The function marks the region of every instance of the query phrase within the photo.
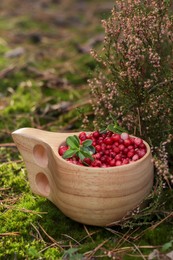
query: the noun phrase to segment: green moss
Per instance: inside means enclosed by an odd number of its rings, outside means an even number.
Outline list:
[[[105,0],[97,0],[95,1],[86,1],[86,5],[90,3],[86,9],[86,22],[84,17],[77,13],[77,18],[82,26],[74,26],[70,24],[60,28],[54,22],[58,13],[54,13],[57,4],[48,5],[45,9],[37,7],[39,11],[32,18],[23,5],[17,16],[13,16],[13,9],[9,13],[6,8],[8,15],[0,18],[0,30],[1,34],[0,43],[0,70],[4,70],[14,64],[15,70],[1,78],[0,94],[3,98],[0,114],[0,143],[13,142],[10,132],[16,129],[27,126],[36,127],[42,127],[47,130],[56,131],[64,127],[80,130],[83,114],[91,112],[91,107],[87,104],[81,107],[81,101],[88,98],[89,90],[86,86],[87,80],[96,66],[95,60],[87,53],[80,53],[76,45],[83,45],[96,35],[103,32],[99,18],[106,18],[108,14],[106,7],[103,13],[95,8],[100,2],[108,4]],[[134,224],[129,228],[112,227],[112,232],[102,228],[82,225],[68,218],[54,205],[46,199],[35,195],[30,190],[25,167],[23,163],[13,163],[12,160],[22,159],[15,147],[0,147],[0,163],[6,162],[0,166],[0,259],[14,260],[33,259],[56,260],[66,256],[71,260],[82,259],[85,253],[89,252],[101,259],[111,259],[103,252],[114,250],[117,246],[121,248],[127,246],[133,248],[129,253],[139,255],[134,246],[146,245],[161,246],[168,242],[167,249],[172,250],[172,242],[171,220],[169,219],[153,230],[148,226],[164,218],[164,214],[154,214],[148,217],[141,218],[137,224],[143,224],[136,233]],[[57,104],[62,101],[69,101],[79,107],[64,113],[44,113],[48,105]],[[4,56],[9,49],[14,49],[20,45],[26,50],[23,56],[11,59]],[[163,202],[168,201],[159,211],[171,212],[173,195],[172,190],[170,193],[164,192]],[[31,41],[33,33],[39,34],[40,42]],[[122,254],[122,259],[139,259],[139,257],[127,256],[126,252]],[[29,70],[28,67],[43,72],[43,76]],[[154,249],[140,249],[143,254],[148,254]],[[135,236],[139,235],[142,231],[144,233],[140,240],[135,240]],[[60,80],[64,80],[65,84],[55,84]],[[54,71],[53,80],[50,73],[52,67]],[[63,4],[63,0],[59,6],[63,11]],[[90,115],[92,131],[93,117]],[[98,44],[95,48],[100,49],[102,44]],[[61,13],[67,16],[69,11]],[[40,21],[43,14],[45,19]],[[126,236],[130,241],[125,240]],[[98,246],[99,250],[94,251]],[[100,246],[105,241],[104,245]]]

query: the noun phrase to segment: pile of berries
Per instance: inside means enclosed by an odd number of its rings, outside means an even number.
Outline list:
[[[86,166],[93,167],[110,167],[119,166],[131,163],[140,159],[145,155],[147,150],[146,146],[141,138],[136,137],[132,137],[125,133],[120,134],[109,131],[105,133],[100,133],[98,130],[89,134],[85,132],[81,132],[78,136],[81,144],[88,139],[92,140],[92,145],[95,149],[95,151],[92,155],[92,158],[87,158],[87,157],[82,160],[74,154],[71,158],[65,159],[73,164]],[[69,148],[67,144],[59,146],[59,154],[62,156]]]

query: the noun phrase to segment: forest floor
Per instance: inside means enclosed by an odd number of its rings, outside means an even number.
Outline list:
[[[81,130],[83,112],[90,113],[90,98],[87,80],[92,76],[93,71],[96,67],[96,63],[90,55],[90,48],[101,49],[104,37],[104,31],[101,25],[101,20],[108,17],[115,1],[97,0],[39,0],[35,1],[19,0],[0,0],[0,136],[0,245],[0,259],[85,259],[151,259],[173,259],[172,201],[173,197],[172,191],[166,191],[164,196],[167,196],[167,203],[160,210],[162,218],[150,221],[136,225],[123,227],[119,226],[102,228],[83,225],[73,221],[66,217],[48,200],[35,195],[31,192],[27,178],[27,171],[20,155],[11,137],[11,133],[17,129],[24,127],[32,127],[57,132]]]

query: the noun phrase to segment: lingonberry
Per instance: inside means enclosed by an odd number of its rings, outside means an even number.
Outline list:
[[[127,154],[128,158],[132,158],[134,156],[135,152],[132,148],[130,151],[129,150]]]
[[[138,146],[141,148],[145,149],[145,144],[143,142]]]
[[[123,151],[125,148],[126,147],[122,144],[120,144],[119,147],[120,151]]]
[[[116,160],[114,159],[112,159],[109,164],[111,166],[115,166],[116,164]]]
[[[79,135],[79,139],[82,141],[86,140],[87,136],[85,132],[81,132]]]
[[[99,152],[102,150],[101,146],[99,144],[95,146],[96,151]]]
[[[144,149],[139,149],[137,152],[137,153],[139,157],[140,158],[141,158],[146,154],[146,150]]]
[[[111,139],[116,142],[120,142],[119,141],[121,138],[122,137],[118,134],[112,134]]]
[[[91,161],[92,162],[90,158],[86,158],[83,160],[84,164],[91,165]]]
[[[93,139],[92,145],[95,146],[96,146],[97,142],[94,140]]]
[[[131,145],[132,144],[131,139],[125,139],[124,141],[124,145],[127,147]]]
[[[115,157],[116,160],[121,160],[122,159],[122,155],[121,154],[117,154]]]
[[[129,164],[129,158],[124,158],[122,162],[123,165],[128,164]]]
[[[69,147],[65,145],[61,145],[59,148],[59,152],[60,156],[64,156],[63,155],[68,148]]]
[[[139,159],[139,155],[138,154],[134,154],[132,158],[132,161],[137,161]]]
[[[112,139],[110,137],[106,137],[104,140],[104,142],[107,146],[108,145],[112,144]]]
[[[110,151],[109,150],[105,150],[104,153],[105,155],[109,155],[110,153]]]
[[[129,149],[125,147],[122,152],[123,154],[127,154],[129,150],[127,150]]]
[[[117,155],[120,151],[119,147],[114,147],[113,150]]]
[[[115,152],[111,151],[110,153],[110,157],[113,158],[115,158],[116,154]]]
[[[130,137],[129,136],[128,133],[122,133],[121,135],[121,139],[126,140]]]
[[[115,166],[119,166],[123,164],[122,163],[120,160],[117,160],[115,164]]]
[[[97,138],[95,139],[99,138],[100,134],[99,131],[94,131],[96,132],[92,132],[94,133],[92,134],[94,138]]]
[[[100,159],[101,158],[101,154],[99,153],[97,153],[92,156],[96,159]]]
[[[135,137],[134,140],[134,144],[137,146],[141,145],[143,141],[141,141],[143,140],[137,137]]]

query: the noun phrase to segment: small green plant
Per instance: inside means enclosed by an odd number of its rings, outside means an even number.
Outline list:
[[[73,155],[77,155],[82,161],[86,158],[91,158],[89,159],[93,160],[92,155],[95,151],[94,147],[92,145],[92,140],[86,140],[81,143],[80,142],[79,137],[75,135],[73,136],[69,136],[66,140],[66,142],[69,147],[69,149],[67,149],[63,155],[63,158],[66,159],[72,157]]]

